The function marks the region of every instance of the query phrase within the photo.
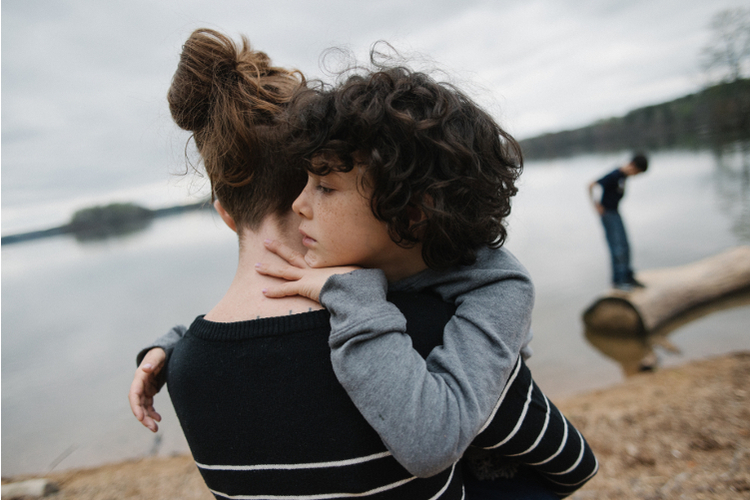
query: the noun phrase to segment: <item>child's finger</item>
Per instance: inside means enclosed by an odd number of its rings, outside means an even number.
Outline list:
[[[142,420],[142,424],[154,433],[158,431],[158,426],[156,422],[149,417],[145,417],[143,421]]]
[[[160,414],[156,411],[153,405],[149,405],[146,409],[147,415],[152,419],[157,422],[160,422],[162,418]]]
[[[290,264],[299,268],[306,268],[308,267],[303,255],[280,242],[276,240],[265,240],[264,243],[265,247],[277,255],[285,260]]]
[[[284,279],[290,281],[296,281],[303,277],[303,271],[299,268],[288,265],[273,265],[265,263],[257,263],[255,266],[257,272],[261,274]]]
[[[132,412],[137,419],[142,422],[145,416],[144,410],[141,404],[145,391],[144,383],[142,377],[136,371],[136,376],[132,383],[129,391],[128,398]]]
[[[298,287],[295,282],[291,282],[278,285],[268,287],[263,289],[263,293],[266,297],[273,298],[281,298],[289,296],[299,295]]]

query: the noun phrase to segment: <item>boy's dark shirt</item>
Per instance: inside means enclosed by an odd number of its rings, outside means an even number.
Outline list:
[[[618,168],[609,173],[598,180],[597,183],[601,185],[603,190],[600,204],[607,210],[617,210],[620,201],[624,194],[626,175]]]

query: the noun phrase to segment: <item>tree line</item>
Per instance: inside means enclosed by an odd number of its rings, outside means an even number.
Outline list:
[[[750,141],[750,79],[738,79],[731,82],[723,82],[675,100],[634,110],[621,117],[609,118],[581,128],[543,135],[520,141],[525,158],[540,159],[594,152],[609,152],[625,150],[650,150],[677,148],[719,148],[723,145],[739,141]]]

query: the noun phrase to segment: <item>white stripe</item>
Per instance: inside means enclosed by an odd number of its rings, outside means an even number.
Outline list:
[[[533,390],[533,383],[530,383],[529,388],[527,394],[527,398],[525,403],[521,414],[514,428],[508,436],[500,442],[494,445],[489,447],[485,447],[484,449],[493,449],[503,445],[509,441],[518,431],[521,427],[525,419],[526,414],[530,403]]]
[[[452,480],[455,471],[456,463],[454,463],[451,469],[451,472],[448,479],[446,483],[441,489],[441,490],[428,500],[434,500],[440,497],[446,490],[450,484]]]
[[[487,420],[477,433],[477,435],[486,429],[493,420],[507,393],[514,381],[520,371],[521,365],[521,358],[520,356],[517,358],[517,362],[511,375],[503,390],[499,399]]]
[[[365,492],[359,493],[336,493],[305,495],[229,495],[213,490],[209,490],[214,494],[233,500],[323,500],[337,498],[348,498],[370,496],[385,491],[396,488],[417,478],[414,476],[409,478]]]
[[[269,464],[247,465],[212,465],[202,464],[196,461],[195,463],[199,468],[207,470],[226,470],[239,471],[262,470],[284,470],[309,469],[335,467],[339,467],[358,464],[390,456],[392,454],[386,451],[368,456],[338,461],[292,464]]]
[[[560,454],[564,447],[567,441],[568,433],[568,424],[565,418],[562,414],[558,408],[558,412],[563,422],[564,428],[564,432],[561,444],[557,451],[553,455],[546,459],[540,462],[526,464],[532,466],[536,466],[544,464],[550,461]]]
[[[583,438],[579,431],[576,428],[576,433],[578,433],[580,439],[580,443],[581,449],[578,458],[570,468],[564,471],[560,472],[548,472],[547,474],[557,475],[561,475],[566,474],[570,472],[576,468],[580,463],[583,457],[585,450],[585,446]]]
[[[337,498],[352,498],[370,496],[399,487],[417,478],[413,475],[412,477],[364,492],[358,493],[334,493],[307,495],[230,495],[214,490],[209,490],[214,494],[232,500],[323,500]],[[439,492],[428,500],[435,500],[442,495],[451,483],[455,470],[456,463],[454,464],[449,477],[446,483]]]
[[[580,481],[572,484],[555,481],[549,478],[546,479],[549,481],[561,485],[573,487],[577,486],[587,481],[593,477],[597,473],[599,469],[599,464],[597,459],[595,457],[595,467],[593,471],[586,477]],[[564,493],[560,495],[567,495],[571,493]]]
[[[506,456],[510,456],[517,456],[524,455],[530,452],[536,448],[540,442],[546,431],[550,418],[550,410],[549,401],[545,394],[544,396],[547,410],[546,408],[545,421],[543,427],[536,440],[528,449],[520,453],[516,454],[510,454]]]

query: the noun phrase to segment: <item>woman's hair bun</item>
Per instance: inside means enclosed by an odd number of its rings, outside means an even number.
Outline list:
[[[239,45],[227,36],[210,29],[198,29],[192,33],[183,46],[179,64],[168,93],[168,100],[172,116],[178,126],[188,131],[197,132],[210,125],[217,114],[221,115],[220,121],[229,115],[237,113],[255,124],[270,122],[277,118],[281,110],[304,80],[299,72],[273,67],[269,58],[265,53],[253,50],[244,35]]]

